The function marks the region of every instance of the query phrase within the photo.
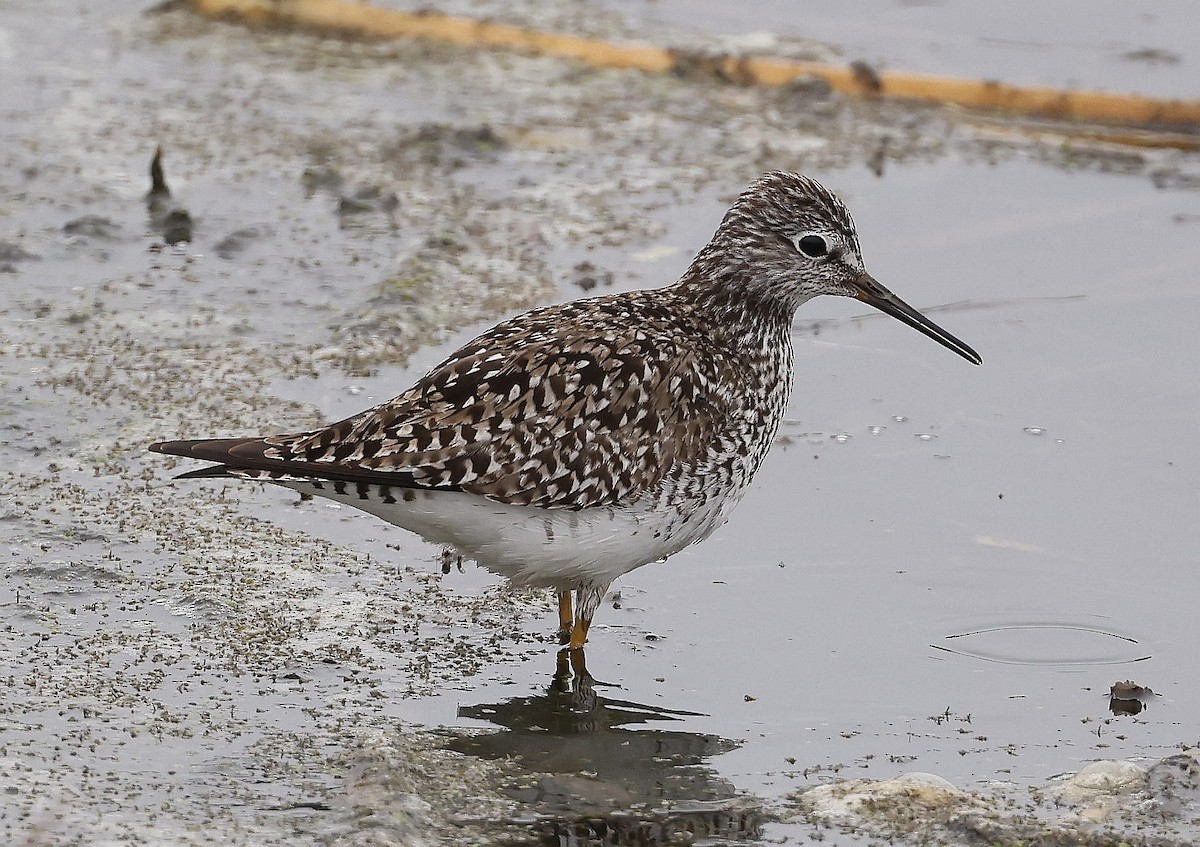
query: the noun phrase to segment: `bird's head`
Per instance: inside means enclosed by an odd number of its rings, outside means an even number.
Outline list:
[[[709,245],[698,256],[689,275],[695,278],[721,280],[727,294],[782,307],[789,315],[810,298],[826,294],[856,298],[904,322],[978,365],[982,360],[973,349],[916,311],[868,274],[863,265],[857,233],[852,218],[843,203],[815,180],[795,173],[778,171],[767,173],[750,185],[729,210]]]

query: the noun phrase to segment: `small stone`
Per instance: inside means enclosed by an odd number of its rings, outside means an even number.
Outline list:
[[[811,814],[831,820],[842,820],[860,816],[866,807],[875,816],[883,808],[892,813],[919,808],[925,811],[975,804],[974,797],[941,777],[929,773],[913,772],[884,781],[852,780],[834,784],[818,786],[801,793],[798,798],[807,806]]]
[[[1074,775],[1048,787],[1048,794],[1059,803],[1074,806],[1089,804],[1103,798],[1123,796],[1144,788],[1147,770],[1131,762],[1115,760],[1102,760],[1089,765]]]

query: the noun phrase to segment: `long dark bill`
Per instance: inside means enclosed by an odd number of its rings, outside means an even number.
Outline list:
[[[899,298],[869,275],[864,273],[854,283],[857,298],[930,337],[974,364],[978,365],[982,364],[982,358],[972,348],[931,321]]]

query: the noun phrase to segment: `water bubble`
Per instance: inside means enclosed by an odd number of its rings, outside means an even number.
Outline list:
[[[844,433],[841,433],[830,436],[831,440],[837,443],[843,444],[849,441],[851,437],[849,434]]]
[[[1045,428],[1037,426],[1028,426],[1023,428],[1023,431],[1031,435],[1038,436],[1042,435],[1046,432]]]
[[[915,437],[923,441],[928,441],[933,440],[936,436],[932,434],[928,433],[916,433]]]
[[[893,415],[891,419],[897,423],[907,423],[910,419],[909,417],[902,415]]]
[[[886,430],[885,426],[873,425],[868,427],[868,432],[872,435],[880,435]]]

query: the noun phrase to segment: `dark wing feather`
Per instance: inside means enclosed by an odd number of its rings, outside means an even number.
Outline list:
[[[377,407],[316,431],[256,439],[165,443],[151,449],[219,462],[222,466],[389,485],[466,491],[511,504],[574,508],[630,502],[661,483],[678,463],[698,463],[726,415],[728,398],[712,394],[705,387],[719,381],[701,373],[693,350],[700,331],[683,323],[679,312],[663,302],[659,291],[656,299],[629,294],[581,301],[531,312],[498,325],[459,350],[401,395]]]

